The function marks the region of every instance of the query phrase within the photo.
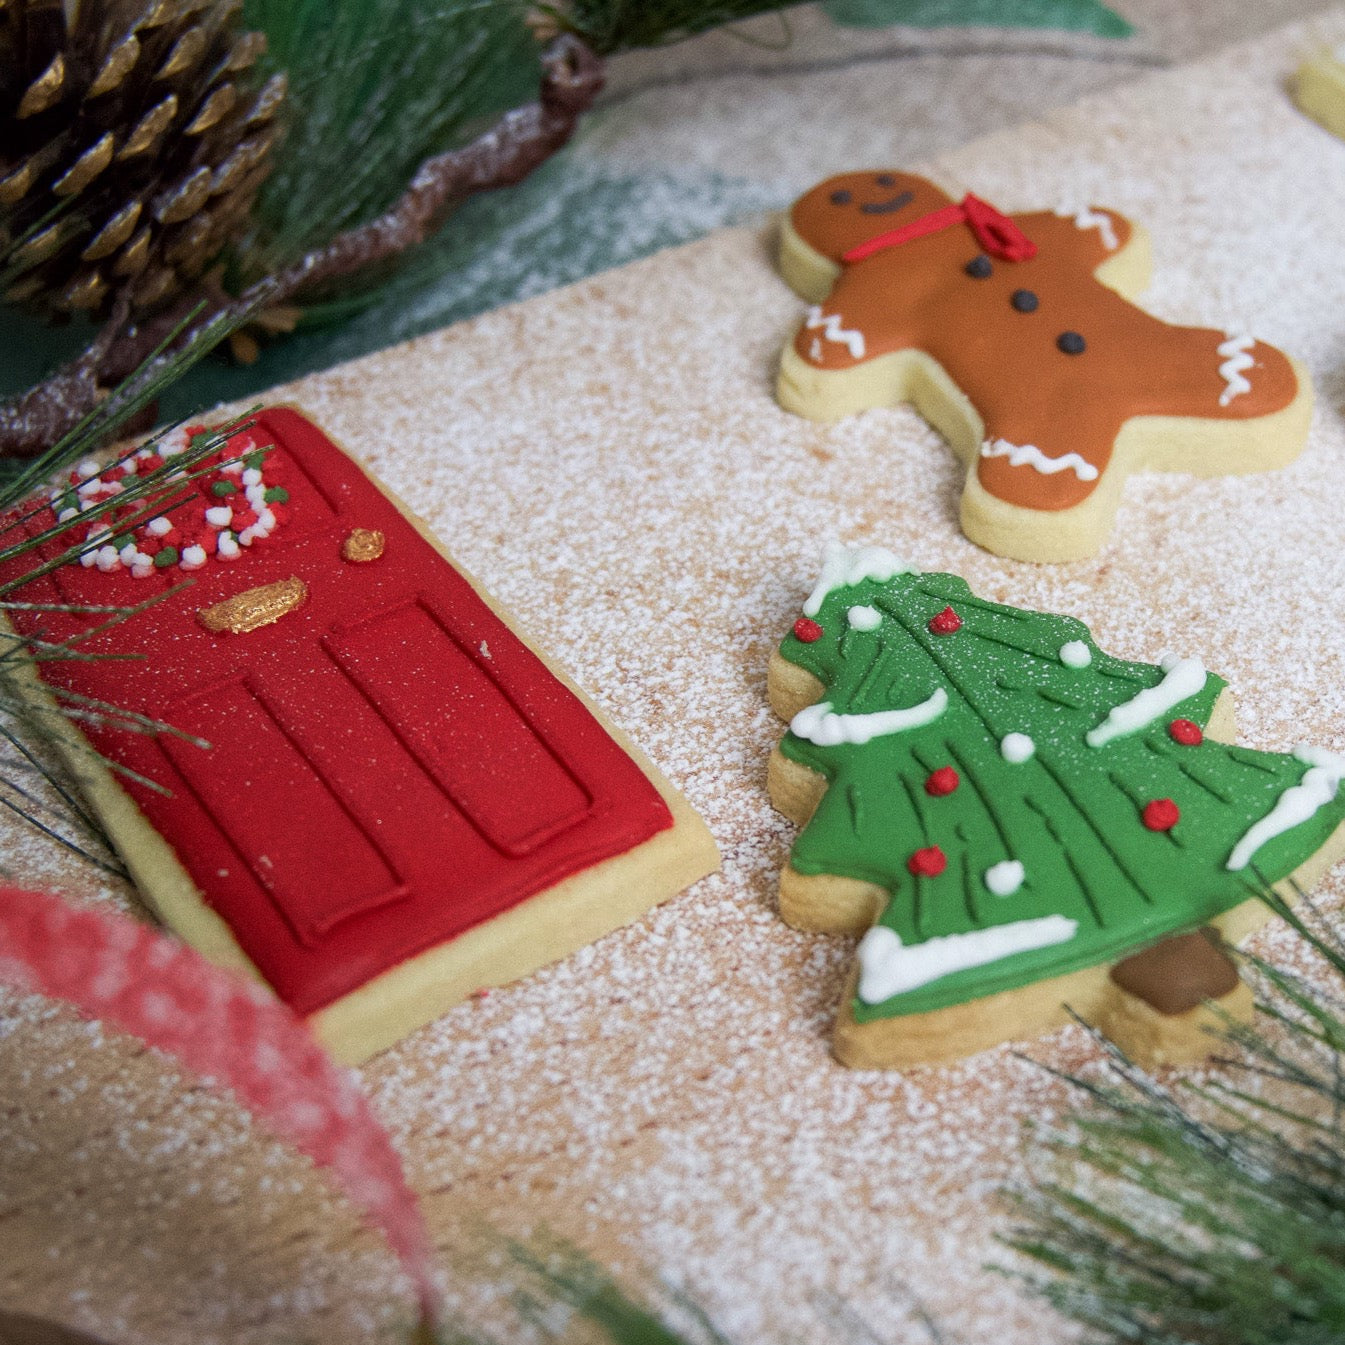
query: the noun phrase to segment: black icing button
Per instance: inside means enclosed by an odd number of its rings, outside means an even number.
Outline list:
[[[1083,354],[1087,346],[1083,335],[1073,331],[1065,331],[1058,336],[1056,344],[1062,352],[1071,355]]]
[[[849,204],[852,199],[852,195],[850,191],[845,189],[839,189],[831,193],[830,198],[831,203],[841,206]]]
[[[1039,302],[1038,297],[1033,291],[1025,289],[1018,289],[1013,292],[1010,301],[1014,309],[1023,313],[1031,313],[1037,309]]]
[[[896,178],[889,174],[882,174],[874,178],[878,186],[889,187],[895,185]]]
[[[966,275],[979,279],[989,278],[993,272],[992,264],[988,256],[984,254],[979,254],[968,262],[964,268]]]

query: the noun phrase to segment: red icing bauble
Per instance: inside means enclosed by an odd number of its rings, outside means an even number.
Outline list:
[[[925,791],[931,796],[938,797],[949,795],[957,789],[960,783],[960,778],[956,770],[950,766],[945,766],[937,769],[930,774],[924,784]]]
[[[1145,826],[1154,831],[1167,831],[1173,829],[1180,817],[1180,809],[1170,797],[1150,801],[1145,806],[1142,813],[1142,819]]]
[[[1182,745],[1199,745],[1203,740],[1203,733],[1199,726],[1191,720],[1182,718],[1172,720],[1168,727],[1169,736],[1176,742]]]
[[[930,846],[916,851],[910,857],[907,863],[908,870],[915,876],[937,876],[947,868],[947,858],[939,846]]]
[[[957,632],[962,626],[962,619],[951,606],[947,606],[938,614],[929,621],[928,628],[933,634],[946,635]]]
[[[812,643],[821,638],[824,632],[822,627],[816,622],[806,617],[800,617],[794,624],[793,631],[796,638],[805,643]]]

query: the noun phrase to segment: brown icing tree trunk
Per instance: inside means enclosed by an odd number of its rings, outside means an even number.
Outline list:
[[[567,33],[553,40],[544,51],[538,101],[508,112],[491,129],[463,147],[430,158],[422,164],[400,199],[380,217],[340,234],[278,274],[258,282],[237,298],[216,287],[197,293],[166,312],[144,322],[131,322],[128,305],[121,302],[88,350],[27,393],[0,406],[0,456],[27,457],[44,451],[92,410],[112,386],[136,372],[171,337],[171,344],[141,372],[148,378],[172,349],[181,349],[213,322],[246,319],[274,305],[300,298],[325,283],[353,276],[418,244],[430,236],[452,206],[479,192],[517,183],[568,142],[579,119],[603,88],[604,68],[601,59],[579,38]]]

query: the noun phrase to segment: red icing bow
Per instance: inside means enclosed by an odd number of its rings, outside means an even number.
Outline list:
[[[1000,259],[1017,262],[1031,259],[1037,252],[1037,247],[1010,218],[969,192],[960,203],[948,205],[926,214],[911,222],[858,245],[844,254],[842,260],[848,263],[860,261],[878,252],[963,223],[969,226],[984,252]]]

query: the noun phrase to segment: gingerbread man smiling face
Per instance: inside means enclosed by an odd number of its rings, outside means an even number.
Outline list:
[[[782,228],[781,269],[787,282],[814,305],[782,359],[777,393],[783,407],[813,419],[831,420],[869,408],[912,402],[969,465],[960,514],[967,537],[999,555],[1038,561],[1069,561],[1093,554],[1110,530],[1125,477],[1137,467],[1218,475],[1281,467],[1302,450],[1311,411],[1311,387],[1305,371],[1282,352],[1251,337],[1165,323],[1130,301],[1148,282],[1148,241],[1140,228],[1113,211],[1090,207],[1076,213],[1037,212],[1007,216],[970,194],[959,203],[923,177],[894,172],[863,172],[829,178],[798,200]]]

